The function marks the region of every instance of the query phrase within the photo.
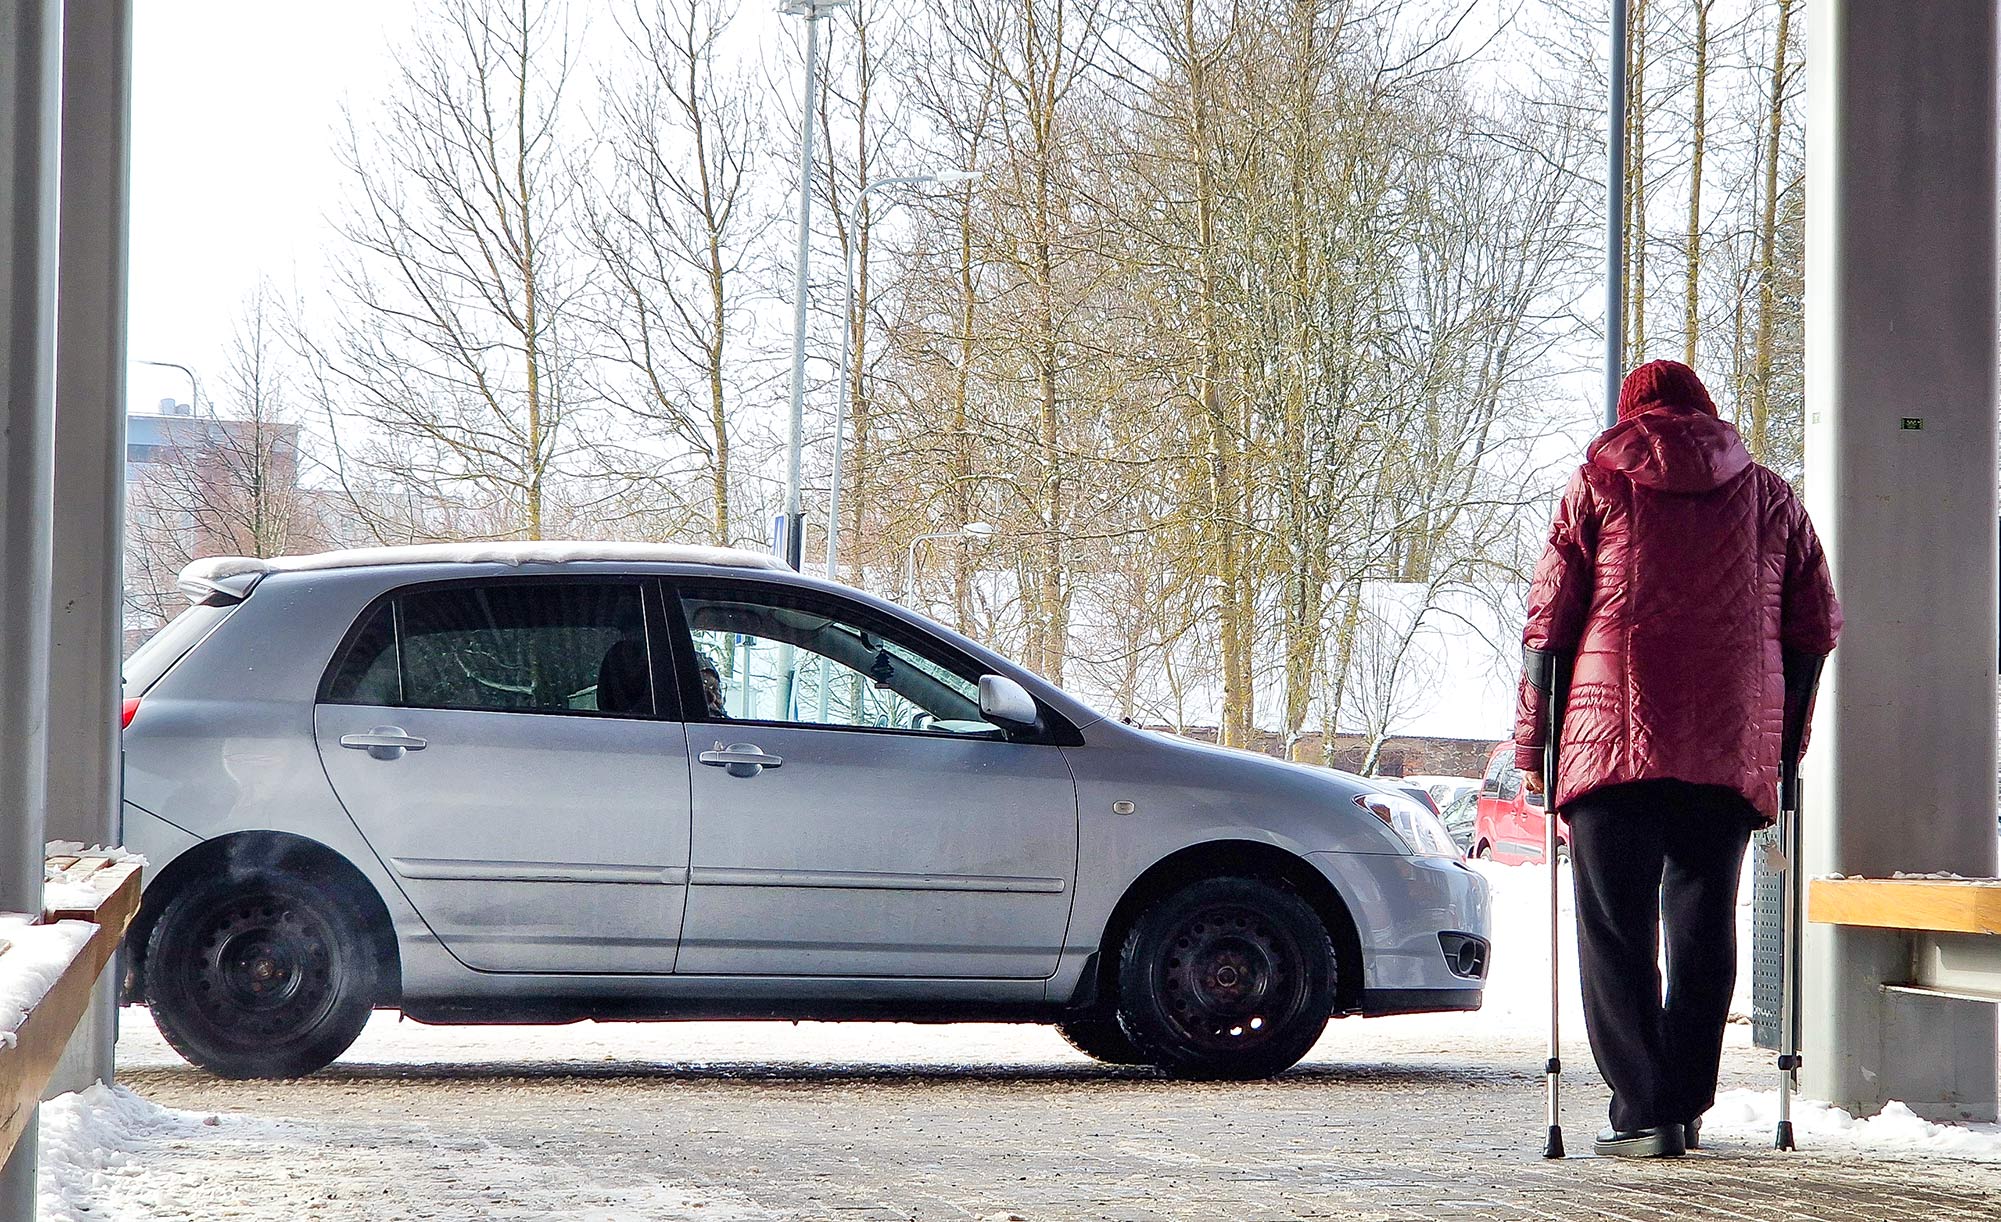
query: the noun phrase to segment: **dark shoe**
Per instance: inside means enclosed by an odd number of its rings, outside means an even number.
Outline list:
[[[1702,1121],[1700,1116],[1683,1124],[1685,1149],[1691,1151],[1700,1149],[1700,1132]]]
[[[1593,1144],[1593,1152],[1601,1156],[1635,1158],[1680,1157],[1686,1150],[1683,1128],[1680,1124],[1668,1124],[1630,1131],[1602,1130]]]

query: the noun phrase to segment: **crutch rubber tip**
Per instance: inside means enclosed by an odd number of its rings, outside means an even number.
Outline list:
[[[1565,1157],[1564,1143],[1560,1126],[1552,1125],[1548,1127],[1545,1149],[1543,1155],[1546,1159],[1560,1159]]]
[[[1774,1141],[1774,1149],[1790,1151],[1796,1149],[1792,1122],[1788,1120],[1778,1121]]]

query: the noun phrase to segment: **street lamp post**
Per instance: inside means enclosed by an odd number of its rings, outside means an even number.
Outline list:
[[[905,603],[911,601],[916,593],[915,582],[918,546],[924,542],[942,539],[963,539],[967,541],[982,541],[990,539],[996,534],[996,528],[982,520],[968,523],[956,530],[921,534],[912,539],[908,547],[903,586]]]
[[[979,180],[980,171],[945,170],[930,174],[892,177],[869,182],[858,191],[849,213],[846,232],[850,235],[846,256],[842,342],[836,410],[833,423],[832,467],[828,500],[825,557],[825,576],[831,580],[836,579],[836,568],[844,444],[845,416],[849,394],[849,371],[855,326],[856,266],[856,254],[859,243],[852,238],[859,226],[862,209],[869,192],[894,186],[951,185]]]
[[[812,172],[815,147],[815,103],[818,90],[819,22],[828,13],[847,6],[853,0],[781,0],[781,13],[806,18],[806,74],[801,127],[798,225],[795,276],[795,317],[784,528],[785,561],[795,570],[800,569],[802,556],[801,467],[811,233]]]
[[[199,399],[198,382],[194,371],[187,366],[173,362],[150,360],[140,360],[135,363],[149,366],[171,368],[178,370],[189,378],[191,386],[190,412],[199,415]]]

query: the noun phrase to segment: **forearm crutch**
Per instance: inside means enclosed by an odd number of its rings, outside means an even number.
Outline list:
[[[1800,872],[1803,866],[1800,762],[1823,659],[1787,651],[1784,656],[1785,705],[1780,775],[1778,836],[1785,862],[1782,884],[1781,925],[1782,971],[1777,1116],[1773,1148],[1781,1150],[1796,1150],[1791,1104],[1802,1059],[1800,1048],[1800,991],[1802,925]]]
[[[1560,1159],[1565,1155],[1560,1118],[1560,951],[1561,947],[1555,794],[1564,705],[1569,685],[1569,657],[1561,652],[1524,649],[1524,667],[1531,684],[1544,698],[1543,797],[1545,824],[1544,850],[1549,892],[1550,968],[1550,1018],[1548,1052],[1544,1069],[1546,1092],[1546,1131],[1545,1158]]]

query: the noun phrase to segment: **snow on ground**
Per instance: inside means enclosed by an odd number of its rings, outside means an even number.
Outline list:
[[[1925,1121],[1900,1102],[1890,1101],[1877,1116],[1858,1119],[1845,1111],[1817,1101],[1795,1100],[1793,1119],[1798,1142],[1819,1149],[1860,1153],[1928,1153],[2001,1163],[2001,1124],[1941,1125]],[[1703,1132],[1705,1142],[1713,1135],[1769,1139],[1775,1129],[1777,1110],[1776,1091],[1739,1090],[1720,1092],[1715,1107],[1706,1115]]]
[[[164,1108],[127,1089],[96,1086],[49,1101],[41,1107],[38,1188],[41,1222],[208,1222],[219,1219],[289,1222],[299,1216],[301,1192],[333,1216],[472,1218],[550,1218],[594,1222],[640,1218],[718,1222],[764,1222],[770,1215],[728,1194],[655,1183],[581,1184],[550,1177],[549,1168],[521,1164],[478,1138],[456,1138],[422,1126],[367,1122],[365,1135],[340,1118],[270,1120]],[[447,1167],[473,1162],[477,1174],[440,1172],[440,1155]]]

